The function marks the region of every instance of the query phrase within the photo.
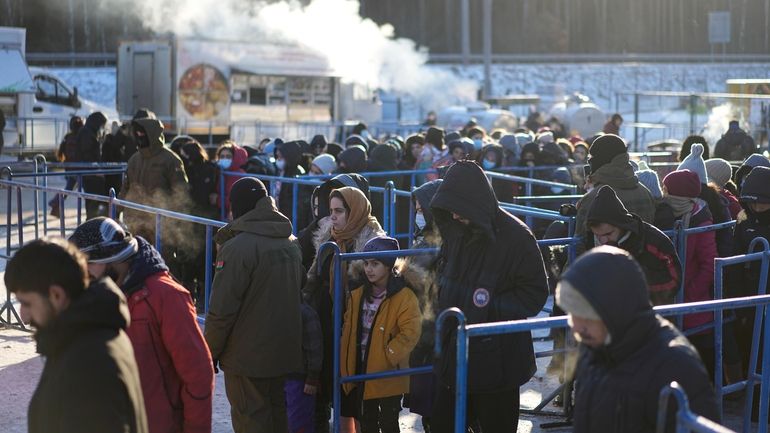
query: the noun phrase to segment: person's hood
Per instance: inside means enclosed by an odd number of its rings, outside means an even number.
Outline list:
[[[480,228],[489,239],[495,239],[495,227],[494,222],[499,209],[498,202],[491,185],[483,171],[475,162],[467,161],[459,161],[449,168],[431,203],[431,208],[435,220],[439,227],[444,226],[452,221],[451,213],[455,213],[464,218],[469,219],[474,226]]]
[[[369,161],[369,167],[371,171],[394,171],[398,170],[398,151],[393,146],[387,145],[377,145],[374,149],[371,154]]]
[[[165,141],[163,133],[163,125],[161,121],[157,119],[147,118],[142,118],[131,121],[134,128],[139,127],[146,133],[150,144],[149,150],[149,154],[153,155],[159,152],[164,147]],[[144,152],[144,148],[139,150]]]
[[[431,202],[443,181],[442,179],[437,179],[426,183],[417,188],[412,192],[412,196],[420,205],[427,225],[431,225],[433,221],[433,214],[431,210]]]
[[[328,141],[325,135],[319,134],[313,137],[310,143],[310,147],[314,149],[319,148],[323,149],[327,145]]]
[[[94,282],[76,299],[71,302],[68,308],[44,328],[39,329],[35,335],[35,339],[37,343],[37,352],[44,356],[51,356],[57,354],[70,343],[83,335],[83,331],[100,329],[111,330],[126,330],[130,322],[130,315],[125,299],[113,281],[108,278],[102,278]]]
[[[518,143],[516,136],[512,134],[507,134],[500,137],[499,143],[503,148],[514,155],[518,156],[520,154],[520,150],[521,146]]]
[[[259,200],[253,209],[219,230],[215,236],[215,241],[220,245],[242,232],[255,234],[260,236],[276,238],[289,238],[292,234],[292,225],[290,220],[285,216],[279,212],[272,197],[266,197]]]
[[[526,143],[522,148],[521,152],[519,156],[521,157],[526,153],[531,153],[537,158],[540,152],[540,147],[538,143],[532,141],[527,143]]]
[[[101,112],[95,112],[90,114],[87,118],[85,123],[85,127],[95,133],[99,131],[99,129],[105,126],[107,122],[107,117]]]
[[[610,162],[602,166],[595,172],[590,175],[592,182],[596,185],[610,185],[616,189],[632,189],[639,185],[638,179],[634,172],[633,168],[629,162],[629,154],[624,152],[615,156]]]
[[[544,143],[540,155],[541,159],[547,160],[548,165],[560,164],[564,164],[568,162],[568,156],[566,152],[554,141]]]
[[[624,230],[636,232],[638,228],[633,216],[623,204],[611,187],[607,185],[603,185],[599,189],[597,194],[588,211],[587,217],[587,221],[589,225],[593,223],[606,223]],[[587,236],[591,236],[591,231],[589,227]]]
[[[316,188],[313,194],[318,197],[318,219],[329,216],[329,196],[333,190],[344,187],[353,187],[361,190],[368,199],[370,199],[369,184],[368,180],[364,177],[356,173],[340,174],[325,182]]]
[[[302,155],[301,143],[298,141],[288,141],[277,147],[286,162],[286,168],[295,167],[300,163]]]
[[[135,236],[138,243],[138,252],[130,258],[131,261],[129,271],[125,281],[120,285],[122,292],[129,296],[144,285],[146,278],[154,274],[161,272],[167,272],[169,269],[161,255],[153,246],[140,236]]]
[[[740,202],[747,214],[753,216],[754,213],[748,204],[753,203],[770,203],[770,168],[760,166],[752,169],[750,173],[746,177],[740,195]]]
[[[247,164],[249,157],[248,151],[242,147],[234,144],[233,149],[233,158],[229,168],[230,171],[234,171],[241,170]]]
[[[482,148],[479,158],[479,163],[485,159],[486,159],[487,154],[491,152],[496,154],[497,158],[497,162],[496,163],[495,168],[502,166],[504,162],[504,150],[502,146],[495,144],[491,144]]]
[[[355,146],[347,149],[340,153],[337,159],[339,170],[345,173],[357,173],[364,172],[367,167],[367,156],[365,151],[361,147]],[[341,166],[343,162],[345,165],[344,172]]]
[[[368,150],[369,144],[366,139],[359,135],[355,134],[350,136],[345,140],[344,147],[348,148],[355,145],[360,145],[366,150]]]
[[[649,334],[658,324],[650,302],[646,278],[642,269],[630,254],[618,248],[605,246],[593,249],[582,256],[562,274],[561,280],[566,281],[581,294],[603,321],[611,336],[611,344],[594,351],[601,352],[615,362],[620,362],[637,350],[647,341]]]

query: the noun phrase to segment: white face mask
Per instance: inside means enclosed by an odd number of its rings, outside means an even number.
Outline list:
[[[275,163],[277,168],[281,171],[284,171],[286,163],[285,164],[285,160],[284,160],[280,159],[282,160],[277,160]]]
[[[221,169],[226,170],[231,166],[232,160],[233,159],[219,159],[217,162],[218,165]]]
[[[562,193],[563,192],[565,188],[561,187],[550,187],[550,189],[552,193],[557,195]]]
[[[426,226],[426,221],[423,213],[421,212],[417,212],[414,219],[414,223],[417,228],[421,230]]]

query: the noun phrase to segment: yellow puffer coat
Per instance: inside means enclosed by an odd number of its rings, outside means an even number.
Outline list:
[[[409,355],[419,340],[422,320],[417,298],[402,276],[391,277],[386,297],[382,302],[376,315],[369,338],[367,364],[362,372],[371,373],[408,368]],[[360,319],[363,297],[363,286],[352,291],[348,300],[344,320],[341,344],[341,376],[345,377],[355,375],[359,357],[358,348]],[[343,390],[347,395],[357,386],[364,386],[363,400],[367,400],[409,393],[409,376],[403,376],[376,380],[363,383],[343,383]]]

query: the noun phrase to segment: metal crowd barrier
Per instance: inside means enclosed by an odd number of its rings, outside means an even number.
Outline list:
[[[665,433],[666,429],[669,401],[673,396],[677,404],[677,408],[675,422],[676,433],[687,433],[691,432],[706,433],[735,433],[734,431],[718,424],[704,417],[694,414],[689,407],[689,400],[683,388],[675,380],[661,390],[659,398],[656,433]]]
[[[12,213],[12,203],[13,190],[16,190],[17,238],[19,247],[24,244],[24,232],[22,190],[27,189],[34,190],[36,195],[39,191],[58,194],[60,206],[59,225],[59,236],[66,237],[67,233],[66,222],[66,210],[64,206],[64,194],[76,195],[79,200],[93,200],[107,204],[109,215],[115,220],[118,207],[134,210],[155,215],[155,239],[147,242],[153,242],[156,249],[161,250],[163,228],[162,221],[164,217],[179,221],[205,225],[206,229],[205,249],[204,314],[208,311],[208,303],[210,295],[212,279],[213,247],[213,231],[224,226],[224,222],[189,215],[164,209],[156,208],[115,198],[115,192],[111,188],[109,196],[104,196],[60,189],[45,186],[0,179],[0,187],[7,188],[6,235],[6,245],[5,254],[0,254],[0,258],[8,260],[12,257],[12,236],[13,228]],[[6,319],[0,318],[0,324],[22,329],[26,329],[12,305],[9,291],[6,300],[0,311],[0,316],[5,311]],[[41,237],[36,224],[35,231],[35,238]],[[78,225],[81,223],[79,210]],[[15,324],[11,316],[16,320]]]

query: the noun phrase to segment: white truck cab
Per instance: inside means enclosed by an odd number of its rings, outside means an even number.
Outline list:
[[[6,117],[6,125],[3,134],[5,144],[3,152],[12,154],[33,153],[51,153],[55,150],[67,132],[70,118],[75,115],[85,117],[96,111],[102,111],[108,119],[118,119],[117,111],[113,108],[105,107],[82,98],[78,94],[77,88],[71,87],[53,73],[43,68],[28,67],[24,55],[25,29],[0,27],[0,97],[0,108]]]

